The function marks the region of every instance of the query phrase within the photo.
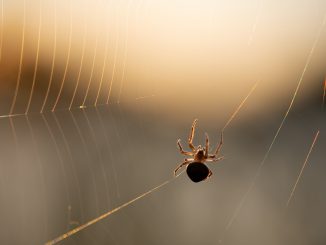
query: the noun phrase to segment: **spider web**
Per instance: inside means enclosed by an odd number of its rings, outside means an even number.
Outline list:
[[[26,92],[28,99],[27,107],[23,108],[23,113],[17,113],[16,107],[18,100],[24,98],[24,94],[20,93],[23,76],[26,18],[27,13],[25,1],[23,5],[23,23],[19,67],[14,95],[8,115],[2,114],[2,122],[10,126],[13,142],[7,153],[2,155],[4,163],[9,161],[15,166],[19,166],[23,179],[13,183],[23,185],[25,180],[28,185],[15,193],[11,191],[14,197],[18,196],[20,203],[24,206],[40,210],[40,215],[26,212],[26,208],[18,207],[23,213],[9,213],[8,219],[24,229],[16,239],[17,243],[27,242],[38,244],[42,243],[59,234],[83,223],[118,205],[121,201],[126,199],[138,190],[136,182],[133,190],[121,192],[121,181],[129,182],[133,177],[128,175],[129,166],[125,164],[131,161],[129,150],[124,151],[126,145],[130,147],[129,137],[124,121],[126,117],[119,104],[111,109],[111,105],[115,103],[124,104],[120,99],[123,89],[123,81],[125,77],[127,47],[119,47],[115,44],[114,57],[108,60],[107,55],[109,42],[107,33],[104,45],[106,52],[101,63],[100,81],[96,94],[96,98],[93,104],[85,104],[90,94],[90,86],[93,81],[94,68],[97,52],[95,45],[90,72],[87,81],[88,85],[86,90],[80,90],[79,83],[85,69],[83,61],[87,35],[87,20],[85,20],[84,37],[82,48],[82,56],[72,97],[63,108],[57,108],[68,74],[71,49],[72,11],[77,3],[70,0],[70,22],[68,47],[63,76],[60,80],[61,85],[57,95],[53,95],[53,85],[56,73],[57,59],[57,7],[54,1],[53,25],[54,39],[49,78],[43,99],[37,104],[41,105],[39,113],[32,111],[35,89],[39,81],[38,76],[40,61],[41,38],[40,34],[44,29],[44,14],[42,10],[45,2],[39,1],[39,26],[37,38],[36,57],[31,90]],[[78,238],[83,243],[109,241],[116,243],[113,234],[107,226],[101,226],[95,236],[87,234]],[[119,82],[119,101],[111,102],[110,94],[113,87],[113,82]],[[121,49],[125,53],[122,68],[119,72],[115,70],[118,66],[116,59],[117,49]],[[98,1],[94,11],[98,12],[108,7],[110,3]],[[74,106],[74,101],[79,90],[83,94],[81,106]],[[112,62],[113,69],[106,76],[104,85],[104,75],[107,68],[108,62]],[[1,197],[9,197],[8,206],[12,201],[9,192],[3,191]],[[2,166],[2,173],[15,172],[6,166]],[[12,186],[11,182],[5,178],[1,178],[4,182],[2,186]],[[146,94],[140,98],[136,97],[133,102],[137,102],[147,98]],[[16,240],[7,238],[5,232],[0,240],[4,241]],[[59,218],[53,213],[49,211],[53,209],[62,214]],[[86,12],[85,16],[90,16],[87,7],[88,2],[84,2]],[[34,200],[37,204],[28,201],[24,193]],[[29,220],[33,220],[34,225],[28,229]],[[26,140],[31,142],[28,147],[24,146]],[[119,37],[115,36],[113,40],[116,44]],[[89,111],[85,108],[90,106],[95,108]],[[10,229],[11,225],[9,221],[5,226]],[[113,130],[108,130],[106,125],[110,125]],[[2,14],[6,4],[2,3]],[[32,177],[31,172],[36,173],[37,177]],[[114,152],[124,152],[121,156]],[[28,133],[21,134],[22,129]],[[116,16],[119,10],[115,8]],[[49,106],[49,101],[55,103]],[[121,74],[121,78],[114,77]],[[127,139],[124,143],[122,138]],[[116,170],[119,165],[120,171]]]
[[[70,244],[166,244],[184,241],[188,244],[203,241],[237,244],[247,235],[244,244],[258,244],[267,240],[275,242],[274,234],[282,245],[288,236],[282,236],[282,231],[269,232],[279,224],[282,228],[292,225],[296,226],[288,232],[294,235],[301,225],[299,217],[305,217],[314,229],[325,220],[323,215],[317,218],[315,214],[323,210],[322,205],[325,201],[319,183],[313,181],[315,176],[321,182],[321,150],[324,145],[324,116],[320,111],[291,113],[295,106],[294,100],[299,92],[304,90],[304,77],[314,63],[313,56],[323,33],[324,20],[315,39],[293,95],[289,106],[280,126],[278,120],[271,119],[270,128],[279,126],[276,134],[269,133],[273,140],[266,153],[266,144],[256,146],[257,150],[251,150],[241,138],[248,138],[260,131],[258,119],[242,122],[254,124],[257,128],[252,132],[240,133],[241,127],[231,129],[232,123],[245,104],[249,108],[255,104],[255,97],[247,101],[254,91],[264,93],[263,89],[255,90],[262,81],[256,83],[239,98],[239,104],[224,125],[215,126],[211,142],[219,140],[215,128],[228,129],[225,148],[226,156],[225,164],[214,167],[214,176],[209,182],[198,185],[191,185],[184,174],[172,182],[171,174],[178,158],[174,142],[182,131],[187,136],[189,124],[179,129],[173,125],[165,124],[146,111],[148,104],[160,106],[157,97],[160,88],[156,82],[145,90],[136,86],[132,96],[124,91],[131,84],[128,77],[128,60],[131,22],[144,17],[139,12],[150,14],[150,3],[146,1],[125,1],[115,5],[113,1],[79,2],[70,0],[66,12],[69,20],[65,55],[58,51],[59,43],[57,39],[60,3],[41,0],[35,12],[38,25],[34,53],[26,48],[26,30],[32,10],[26,1],[19,2],[22,11],[21,36],[15,85],[0,117],[1,149],[0,199],[3,206],[0,210],[4,221],[1,226],[0,241],[4,243],[29,244],[55,243]],[[284,155],[284,149],[295,152],[301,146],[297,143],[293,147],[285,147],[283,141],[303,128],[309,128],[306,133],[300,135],[306,151],[284,161],[276,156]],[[49,18],[52,22],[51,29],[50,69],[42,75],[44,44],[42,33],[47,29],[46,22]],[[1,1],[1,23],[0,44],[1,62],[6,61],[6,34],[3,27],[6,20],[6,1]],[[73,47],[73,33],[77,31],[74,10],[80,7],[83,12],[81,47]],[[253,47],[264,7],[260,2],[247,44]],[[287,127],[285,119],[298,125],[296,115],[300,113],[312,117],[296,129]],[[305,202],[311,187],[320,193],[320,204]],[[32,52],[35,59],[31,80],[27,79],[24,70]],[[270,186],[284,166],[288,167],[284,178],[274,188]],[[259,155],[265,155],[264,160],[258,167],[258,176],[263,175],[266,179],[251,176],[257,169],[251,162],[260,163]],[[305,212],[306,217],[300,214],[304,205],[316,206],[316,212]],[[303,171],[309,161],[314,166],[306,180]],[[110,12],[112,22],[107,24],[98,20]],[[199,143],[204,127],[199,126],[194,140]],[[73,49],[79,48],[78,65],[74,65]],[[185,235],[202,226],[206,229],[201,229],[188,240]],[[325,85],[323,76],[321,97],[324,105]],[[94,30],[89,26],[92,21],[102,23]],[[278,213],[276,222],[267,212],[271,211]],[[260,227],[262,217],[268,219],[266,227]],[[319,129],[311,146],[310,137]],[[279,161],[283,164],[273,168],[269,166]],[[322,233],[318,233],[320,241],[325,241]],[[292,202],[284,212],[287,200]],[[95,34],[95,43],[90,38],[91,34]],[[267,205],[265,200],[272,202],[275,206]],[[101,39],[103,50],[102,54],[99,49]],[[56,72],[61,65],[62,73]],[[284,190],[276,195],[281,186]],[[299,170],[304,158],[304,166]],[[53,7],[44,9],[47,4]],[[260,192],[268,193],[269,198]],[[250,153],[257,153],[251,158]],[[231,146],[238,147],[234,151]],[[271,163],[265,165],[265,160]]]

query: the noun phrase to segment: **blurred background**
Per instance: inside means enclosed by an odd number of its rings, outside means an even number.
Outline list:
[[[324,228],[326,223],[325,166],[325,118],[326,1],[213,1],[185,0],[164,1],[132,0],[67,0],[0,0],[0,227],[0,244],[42,244],[132,199],[171,178],[174,169],[183,159],[176,147],[176,140],[181,137],[184,147],[194,117],[200,119],[194,143],[204,145],[204,132],[209,133],[213,149],[225,124],[256,83],[256,88],[226,129],[222,153],[227,159],[209,166],[214,174],[208,181],[195,184],[184,174],[158,190],[96,224],[64,240],[60,244],[302,244],[326,244]],[[315,135],[319,129],[320,134],[289,205],[286,205]],[[263,165],[259,168],[293,99],[293,105]]]

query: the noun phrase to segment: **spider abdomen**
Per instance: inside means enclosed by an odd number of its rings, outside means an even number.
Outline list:
[[[210,172],[208,168],[204,163],[198,162],[191,162],[187,167],[186,171],[189,178],[194,182],[199,182],[204,180],[208,177],[209,173]]]

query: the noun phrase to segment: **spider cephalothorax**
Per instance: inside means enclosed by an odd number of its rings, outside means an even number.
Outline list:
[[[198,119],[195,119],[192,125],[188,141],[189,147],[192,151],[184,151],[179,138],[177,143],[180,153],[187,156],[190,156],[190,158],[186,158],[183,163],[182,163],[174,170],[174,175],[176,175],[178,170],[184,166],[187,166],[187,173],[190,179],[195,182],[199,182],[208,178],[212,175],[211,170],[204,163],[211,162],[216,162],[223,159],[223,157],[217,157],[220,149],[223,143],[223,133],[221,133],[221,138],[219,143],[214,153],[215,154],[209,154],[209,140],[207,132],[206,135],[205,148],[200,145],[196,148],[192,143],[195,131],[196,124]]]

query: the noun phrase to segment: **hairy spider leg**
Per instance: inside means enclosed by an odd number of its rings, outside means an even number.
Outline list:
[[[189,146],[192,151],[195,152],[196,150],[192,142],[194,137],[195,130],[196,124],[198,120],[199,119],[195,119],[193,122],[190,133],[188,141]]]
[[[221,133],[220,141],[218,145],[217,146],[215,153],[213,155],[209,155],[210,160],[211,159],[215,159],[219,152],[222,146],[223,142],[223,130]]]
[[[217,162],[226,158],[223,156],[221,157],[220,157],[212,159],[207,159],[206,162]]]
[[[207,159],[209,156],[209,137],[207,133],[205,133],[206,137],[205,148],[205,158]]]
[[[188,165],[195,159],[185,159],[185,161],[178,166],[174,171],[174,176],[176,176],[177,171],[184,166]]]
[[[181,154],[189,156],[193,156],[195,154],[192,152],[184,151],[182,146],[180,142],[181,140],[182,139],[178,139],[177,143],[179,150]]]
[[[207,177],[207,179],[211,177],[213,173],[212,172],[209,168],[209,173]]]

